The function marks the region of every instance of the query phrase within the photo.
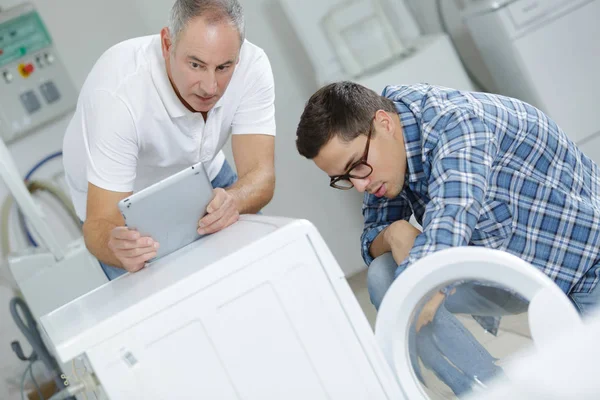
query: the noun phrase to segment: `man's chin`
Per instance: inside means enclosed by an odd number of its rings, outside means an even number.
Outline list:
[[[190,103],[195,111],[198,112],[208,112],[213,108],[217,101],[212,99],[209,101],[202,101],[199,97],[195,97],[193,102]]]
[[[392,188],[388,189],[384,196],[385,197],[389,199],[393,199],[397,197],[400,193],[400,191],[395,188],[391,189]]]
[[[207,113],[213,108],[211,107],[194,107],[194,111],[198,113]]]

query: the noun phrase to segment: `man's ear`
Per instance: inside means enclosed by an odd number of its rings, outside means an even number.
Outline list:
[[[389,113],[383,110],[378,110],[375,115],[375,122],[378,128],[377,131],[378,132],[386,133],[392,135],[394,134],[394,126],[393,121]]]
[[[165,59],[168,58],[172,49],[173,43],[170,33],[170,31],[168,27],[163,27],[160,33],[161,39],[161,47],[163,56]]]

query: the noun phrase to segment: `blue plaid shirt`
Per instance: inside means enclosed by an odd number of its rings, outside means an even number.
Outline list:
[[[363,211],[365,226],[361,239],[363,256],[368,265],[372,260],[369,251],[371,243],[384,228],[398,220],[408,220],[412,213],[423,228],[423,233],[418,236],[408,257],[400,266],[399,271],[430,253],[449,247],[472,245],[507,251],[534,265],[555,281],[565,293],[578,292],[587,293],[597,284],[599,268],[591,268],[599,262],[600,242],[600,183],[598,166],[586,157],[556,124],[539,110],[526,103],[502,96],[459,91],[426,85],[387,86],[381,94],[394,102],[403,127],[408,166],[404,189],[396,199],[377,198],[367,193],[364,198]]]

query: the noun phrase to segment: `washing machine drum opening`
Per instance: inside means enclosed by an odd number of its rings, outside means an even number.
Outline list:
[[[473,390],[483,389],[494,378],[503,374],[503,364],[507,361],[532,344],[532,340],[527,315],[529,301],[514,291],[491,282],[469,280],[456,282],[441,288],[434,289],[421,300],[413,313],[409,327],[409,354],[413,370],[423,389],[431,399],[445,399],[459,397]]]

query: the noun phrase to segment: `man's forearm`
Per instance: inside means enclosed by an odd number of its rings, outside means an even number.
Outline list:
[[[226,190],[234,197],[239,213],[242,214],[256,213],[269,203],[273,196],[275,181],[275,177],[273,173],[257,170],[240,177],[236,183]]]
[[[389,243],[385,239],[384,233],[387,227],[378,234],[378,235],[373,241],[370,247],[370,255],[374,258],[376,258],[383,254],[391,251],[391,247]]]
[[[109,221],[97,219],[95,220],[87,220],[83,226],[83,232],[86,246],[93,255],[104,264],[116,267],[123,268],[121,263],[115,256],[113,252],[109,249],[108,244],[111,230],[118,226]]]
[[[380,232],[370,246],[370,255],[375,258],[386,252],[392,251],[395,261],[399,264],[408,256],[414,244],[416,238],[421,232],[407,221],[403,220],[400,220],[393,223]]]

